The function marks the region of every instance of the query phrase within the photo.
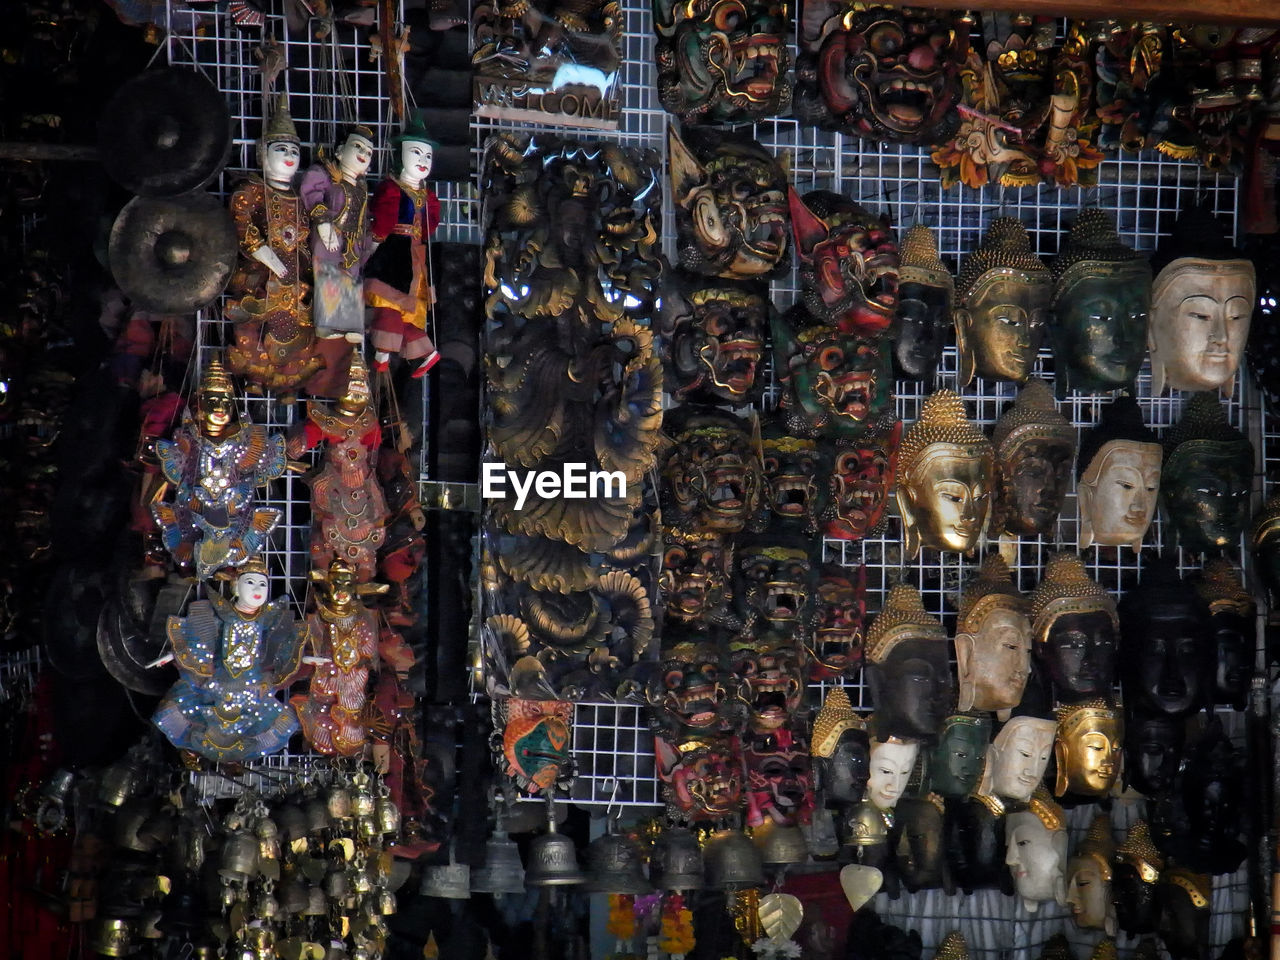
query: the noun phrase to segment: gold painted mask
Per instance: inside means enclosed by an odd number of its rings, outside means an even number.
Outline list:
[[[954,391],[941,390],[924,401],[919,420],[908,431],[899,452],[899,474],[896,498],[903,525],[907,559],[917,556],[922,544],[940,550],[973,551],[988,522],[995,476],[993,447],[988,439],[966,418],[964,402]]]
[[[1059,707],[1057,713],[1059,724],[1054,747],[1056,765],[1055,796],[1062,796],[1068,792],[1083,796],[1102,797],[1108,795],[1119,777],[1121,766],[1120,760],[1123,741],[1123,719],[1119,710],[1106,700],[1099,699],[1068,707]]]
[[[1137,553],[1156,512],[1164,452],[1155,434],[1143,424],[1140,407],[1133,397],[1122,395],[1104,409],[1099,424],[1084,435],[1079,450],[1077,495],[1081,523],[1080,546],[1084,550],[1093,545],[1114,546],[1128,545]]]
[[[1021,701],[1030,670],[1031,630],[1028,601],[1013,584],[1007,565],[998,553],[984,558],[979,577],[962,595],[955,642],[959,688],[958,709],[962,712],[973,710],[997,711],[1001,720],[1008,719],[1009,711]]]
[[[1033,253],[1025,227],[1014,217],[999,217],[991,223],[980,247],[963,263],[956,283],[957,305],[954,316],[960,361],[959,385],[968,385],[975,375],[1002,381],[1023,382],[1028,378],[1044,338],[1052,291],[1052,277],[1046,265]]]
[[[1117,930],[1115,912],[1110,895],[1112,864],[1116,847],[1111,831],[1109,816],[1104,812],[1095,817],[1086,836],[1079,844],[1067,867],[1066,903],[1071,909],[1076,927],[1083,929],[1102,929],[1110,936],[1114,936]]]

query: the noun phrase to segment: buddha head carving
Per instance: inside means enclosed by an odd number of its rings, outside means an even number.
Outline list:
[[[940,259],[934,234],[924,223],[915,223],[907,230],[900,250],[898,324],[894,345],[895,374],[897,378],[933,382],[952,322],[952,304],[954,297],[954,281],[945,263]]]
[[[933,750],[929,765],[929,782],[932,791],[946,798],[963,798],[974,792],[979,784],[991,735],[991,721],[988,717],[972,714],[955,714],[944,719],[938,743]]]
[[[741,532],[758,509],[763,489],[762,467],[758,449],[751,439],[747,422],[724,411],[702,407],[684,407],[667,413],[663,427],[670,444],[659,459],[661,478],[659,497],[665,523],[682,531],[723,534]]]
[[[973,551],[987,524],[994,484],[994,450],[989,440],[967,418],[963,400],[951,390],[937,391],[922,404],[919,420],[908,430],[900,448],[896,500],[903,523],[905,555],[914,559],[922,544],[940,550]]]
[[[1050,556],[1041,582],[1032,594],[1033,654],[1047,674],[1059,699],[1070,702],[1109,695],[1115,680],[1117,638],[1120,624],[1115,600],[1108,591],[1089,577],[1079,557],[1069,553],[1057,553]]]
[[[1144,820],[1137,820],[1131,825],[1125,839],[1116,852],[1113,864],[1111,895],[1119,928],[1131,935],[1155,932],[1159,912],[1156,896],[1156,885],[1165,862],[1152,842],[1148,825]]]
[[[1053,901],[1063,905],[1066,899],[1065,875],[1068,841],[1063,810],[1048,796],[1047,791],[1042,790],[1029,800],[1027,808],[1009,813],[1006,819],[1007,854],[1006,861],[1013,879],[1015,891],[1028,911],[1035,912],[1041,902]]]
[[[802,198],[792,187],[788,194],[805,307],[813,318],[838,327],[842,332],[868,336],[883,334],[893,322],[898,305],[899,255],[887,215],[875,215],[841,195],[830,191],[811,191]]]
[[[1160,914],[1158,933],[1173,960],[1199,960],[1206,956],[1205,946],[1210,942],[1210,923],[1212,888],[1210,877],[1181,867],[1171,867],[1162,872],[1156,891]]]
[[[1076,430],[1057,409],[1050,388],[1041,380],[1031,380],[1020,390],[1012,407],[1001,416],[995,425],[993,435],[999,483],[994,514],[996,528],[1020,536],[1030,537],[1049,534],[1054,527],[1066,496],[1076,444]]]
[[[702,0],[692,5],[663,1],[654,5],[659,97],[665,109],[687,122],[742,123],[786,113],[792,99],[790,46],[783,40],[791,32],[787,5],[776,0]]]
[[[1180,767],[1185,737],[1183,721],[1164,714],[1153,714],[1130,708],[1126,719],[1124,774],[1126,784],[1151,797],[1170,794]]]
[[[790,227],[786,197],[787,177],[776,159],[756,141],[740,134],[689,128],[680,136],[673,127],[668,135],[672,186],[676,209],[677,242],[680,267],[696,274],[734,279],[771,279],[784,273],[789,265],[788,248]]]
[[[880,810],[889,810],[894,808],[905,792],[918,756],[919,743],[900,740],[896,738],[886,740],[872,739],[870,747],[870,768],[866,798]]]
[[[1136,399],[1128,395],[1119,397],[1103,409],[1099,423],[1084,434],[1080,442],[1077,492],[1080,521],[1080,547],[1086,549],[1095,544],[1106,546],[1130,545],[1135,553],[1139,551],[1157,507],[1164,451],[1155,433],[1143,424],[1142,413]]]
[[[818,90],[809,92],[812,120],[871,140],[925,145],[943,141],[954,131],[957,120],[953,108],[959,97],[958,73],[964,57],[947,17],[938,12],[877,6],[851,13],[841,6],[835,23],[824,27],[815,61],[807,70]]]
[[[1092,206],[1080,212],[1058,256],[1051,263],[1054,279],[1051,332],[1063,386],[1076,391],[1098,392],[1131,387],[1145,356],[1152,281],[1151,267],[1141,254],[1120,242],[1111,214]]]
[[[893,831],[896,871],[906,889],[913,893],[922,889],[934,889],[949,885],[943,841],[944,800],[935,793],[923,798],[903,798],[896,805]]]
[[[819,517],[824,513],[825,499],[821,478],[825,472],[825,451],[812,439],[791,436],[782,417],[775,413],[764,424],[761,441],[765,488],[760,514],[755,525],[757,529],[795,530],[814,535],[819,530]]]
[[[1209,693],[1212,676],[1212,638],[1209,632],[1208,611],[1200,597],[1179,575],[1174,562],[1161,559],[1151,563],[1144,569],[1141,583],[1126,594],[1120,606],[1124,669],[1122,679],[1127,699],[1144,711],[1182,717],[1200,707]]]
[[[1109,795],[1121,772],[1123,721],[1121,711],[1109,700],[1100,699],[1057,708],[1058,728],[1054,746],[1056,774],[1054,794],[1059,797],[1069,793],[1076,796],[1103,797]]]
[[[965,799],[949,800],[944,824],[947,858],[955,883],[968,894],[975,889],[1000,887],[1007,884],[1005,824],[1005,808],[1002,801],[992,796],[976,795]]]
[[[775,362],[782,388],[779,406],[786,414],[788,427],[795,436],[821,436],[855,445],[870,433],[884,429],[892,415],[892,375],[890,351],[884,338],[859,336],[841,329],[837,324],[818,321],[804,308],[797,305],[773,324]]]
[[[1152,364],[1152,391],[1158,397],[1168,385],[1171,389],[1194,391],[1221,391],[1229,398],[1233,392],[1235,375],[1247,341],[1255,294],[1255,267],[1232,246],[1220,221],[1206,207],[1197,207],[1180,216],[1170,237],[1161,243],[1151,261],[1155,275],[1148,340]]]
[[[1196,585],[1196,589],[1210,613],[1209,628],[1214,640],[1215,662],[1213,703],[1230,704],[1238,710],[1245,710],[1253,671],[1256,624],[1256,606],[1252,595],[1242,584],[1230,561],[1220,557],[1208,560]]]
[[[1029,377],[1045,335],[1047,314],[1052,293],[1052,277],[1046,265],[1033,253],[1026,229],[1015,217],[998,217],[991,223],[980,247],[962,263],[956,283],[957,306],[954,316],[958,351],[960,355],[959,385],[967,386],[975,375],[996,380],[1022,382]]]
[[[804,537],[781,534],[762,533],[753,535],[743,534],[736,539],[733,572],[733,593],[742,621],[749,627],[759,626],[789,635],[797,635],[810,619],[816,594],[817,572],[809,553],[810,541]]]
[[[1220,723],[1215,719],[1208,726],[1198,742],[1191,748],[1182,780],[1182,797],[1189,833],[1184,853],[1186,865],[1196,870],[1217,874],[1234,872],[1243,860],[1246,848],[1240,839],[1245,825],[1245,796],[1248,783],[1244,758],[1223,731]]]
[[[670,389],[677,400],[742,405],[756,402],[765,383],[760,374],[768,331],[774,312],[771,300],[756,284],[727,282],[700,282],[688,280],[686,289],[678,296],[669,296],[668,301],[672,306],[668,318],[670,347],[669,354]]]
[[[1040,786],[1052,752],[1057,726],[1056,720],[1024,715],[1013,717],[1001,728],[988,748],[985,766],[978,793],[1024,802],[1029,801],[1036,788]]]
[[[766,632],[746,640],[735,641],[730,650],[731,665],[739,683],[739,695],[748,707],[748,728],[755,734],[766,734],[779,730],[796,716],[803,701],[805,674],[801,648],[794,645],[789,634]]]
[[[861,670],[864,658],[864,630],[866,610],[865,587],[865,567],[859,567],[857,573],[851,577],[845,568],[833,565],[823,568],[818,585],[810,649],[810,680],[833,679],[840,676],[852,676]]]
[[[1197,393],[1188,401],[1181,419],[1167,431],[1165,439],[1166,456],[1161,479],[1161,498],[1171,527],[1180,546],[1193,553],[1217,552],[1238,542],[1247,521],[1254,466],[1254,451],[1249,439],[1229,424],[1225,409],[1212,393]]]
[[[1280,495],[1265,501],[1253,523],[1250,534],[1251,554],[1255,562],[1259,577],[1273,599],[1280,599]]]
[[[740,811],[743,805],[743,762],[736,738],[699,738],[674,743],[655,736],[655,750],[669,816],[678,821],[691,822],[716,822]]]
[[[993,553],[984,558],[979,575],[962,593],[955,641],[959,695],[958,706],[961,711],[978,710],[998,711],[1008,720],[1008,712],[1021,701],[1030,671],[1031,643],[1030,604],[1014,584],[1006,563],[999,554]]]
[[[726,539],[713,533],[685,532],[673,527],[663,529],[663,554],[660,584],[664,598],[667,620],[685,623],[711,623],[723,617],[732,562],[732,546]]]
[[[940,621],[925,610],[919,590],[907,584],[896,584],[889,592],[883,609],[876,617],[868,631],[866,649],[868,679],[876,709],[873,725],[873,734],[882,739],[893,737],[932,741],[938,736],[942,720],[952,701],[946,632]]]
[[[844,806],[862,800],[869,779],[870,743],[865,721],[855,713],[845,690],[834,686],[828,693],[821,709],[814,720],[810,749],[816,768],[820,787],[828,801]]]
[[[1076,926],[1083,929],[1100,929],[1113,937],[1117,931],[1115,911],[1110,889],[1116,845],[1113,838],[1108,813],[1099,813],[1094,819],[1085,838],[1080,842],[1067,866],[1066,904],[1070,907]]]
[[[859,540],[882,530],[887,505],[894,486],[903,423],[897,420],[888,430],[869,434],[852,446],[835,446],[831,451],[831,470],[826,515],[828,519],[825,530],[827,538],[846,540]]]

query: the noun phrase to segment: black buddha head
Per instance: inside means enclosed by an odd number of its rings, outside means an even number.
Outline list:
[[[968,798],[948,800],[944,826],[946,856],[954,882],[967,893],[980,888],[1002,888],[1011,894],[1012,888],[1005,865],[1006,845],[1004,826],[1004,805],[995,797],[976,795]]]
[[[1216,874],[1234,872],[1243,860],[1245,848],[1240,839],[1243,823],[1247,780],[1245,762],[1216,720],[1211,722],[1199,741],[1191,750],[1182,780],[1182,798],[1190,836],[1185,851],[1186,865],[1196,870]]]
[[[1216,553],[1238,542],[1247,521],[1254,466],[1254,454],[1251,442],[1228,422],[1226,411],[1213,392],[1196,393],[1188,402],[1181,419],[1167,431],[1165,438],[1166,455],[1161,477],[1161,500],[1178,544],[1192,553]]]
[[[1256,604],[1250,592],[1244,588],[1230,561],[1222,557],[1208,560],[1195,587],[1209,610],[1209,626],[1214,642],[1216,660],[1213,699],[1214,703],[1231,705],[1238,710],[1245,710],[1253,671],[1256,624]]]
[[[947,884],[943,837],[944,802],[937,794],[922,798],[903,798],[895,809],[895,821],[892,836],[895,854],[895,868],[903,884],[909,892],[942,887]]]
[[[1162,559],[1149,563],[1139,586],[1128,592],[1120,605],[1124,671],[1122,679],[1128,703],[1145,711],[1183,717],[1201,706],[1209,692],[1208,683],[1212,676],[1212,645],[1206,608],[1194,589],[1180,578],[1173,563]]]
[[[1156,894],[1156,885],[1165,862],[1152,842],[1147,823],[1138,819],[1130,828],[1123,844],[1117,849],[1112,877],[1111,897],[1116,910],[1117,923],[1120,929],[1131,935],[1155,932],[1159,916],[1159,905]]]
[[[1173,788],[1180,767],[1185,737],[1183,721],[1164,714],[1151,714],[1130,706],[1127,711],[1124,753],[1124,770],[1126,783],[1148,797],[1168,794]]]
[[[1201,960],[1208,956],[1207,947],[1210,941],[1209,929],[1212,888],[1209,876],[1179,867],[1172,867],[1164,871],[1157,886],[1157,898],[1160,910],[1159,935],[1173,960]]]
[[[943,719],[953,700],[946,633],[941,623],[924,609],[919,591],[907,584],[897,584],[890,591],[884,607],[869,629],[867,640],[868,677],[874,701],[877,705],[874,734],[881,739],[892,737],[930,741],[937,737]]]
[[[847,694],[842,687],[832,687],[814,721],[810,748],[820,787],[827,801],[842,806],[856,803],[863,799],[869,777],[870,743],[864,720],[854,712]]]
[[[962,798],[972,793],[979,784],[992,731],[991,718],[977,714],[955,714],[944,719],[938,743],[932,754],[929,766],[930,789],[942,796],[949,798]]]
[[[898,319],[894,347],[895,374],[898,379],[933,381],[952,323],[951,309],[954,296],[954,282],[949,270],[939,257],[934,233],[923,223],[915,223],[906,231],[900,252]]]
[[[994,517],[996,529],[1027,537],[1051,533],[1067,494],[1076,446],[1076,431],[1055,406],[1051,389],[1041,380],[1031,380],[1018,394],[1013,406],[999,418],[993,432],[997,469],[1000,480]]]
[[[1043,579],[1032,595],[1033,654],[1052,682],[1055,691],[1061,700],[1071,702],[1108,695],[1114,682],[1118,623],[1115,601],[1106,589],[1088,577],[1082,562],[1076,554],[1056,553],[1049,558]]]

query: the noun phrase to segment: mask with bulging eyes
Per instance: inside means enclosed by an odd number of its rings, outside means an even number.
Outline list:
[[[695,823],[718,821],[741,810],[743,803],[743,762],[736,738],[699,738],[674,744],[661,737],[655,737],[655,750],[669,815],[679,821]]]
[[[754,285],[727,281],[714,282],[685,280],[679,296],[670,296],[671,312],[668,316],[670,347],[668,365],[671,392],[680,401],[745,405],[757,401],[765,382],[761,374],[767,333],[774,311],[766,293]]]
[[[830,499],[827,508],[826,536],[835,539],[856,541],[880,531],[883,527],[885,512],[894,483],[898,449],[903,428],[902,422],[898,421],[886,432],[869,435],[855,446],[836,446],[831,451]]]
[[[821,478],[826,472],[827,451],[814,440],[791,436],[782,417],[775,414],[763,425],[761,441],[765,486],[762,508],[752,528],[815,534],[818,530],[819,518],[826,509],[826,491],[822,490]]]
[[[739,695],[746,703],[749,711],[748,728],[757,735],[772,733],[793,721],[803,703],[804,683],[804,670],[801,648],[796,648],[788,635],[765,632],[730,651],[730,662],[740,686]]]
[[[778,824],[794,826],[810,822],[814,806],[812,767],[807,744],[803,739],[794,737],[788,730],[782,737],[775,734],[753,737],[743,749],[752,814],[767,818]]]

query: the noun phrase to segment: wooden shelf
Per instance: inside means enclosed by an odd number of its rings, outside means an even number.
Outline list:
[[[968,9],[1022,12],[1035,16],[1062,16],[1087,19],[1147,20],[1161,22],[1199,22],[1280,27],[1280,3],[1275,0],[1161,0],[1127,0],[1123,4],[1112,0],[995,0],[978,0],[964,6]],[[909,5],[940,9],[956,9],[956,4],[925,1]]]

